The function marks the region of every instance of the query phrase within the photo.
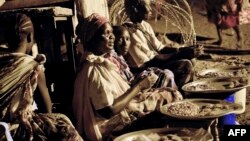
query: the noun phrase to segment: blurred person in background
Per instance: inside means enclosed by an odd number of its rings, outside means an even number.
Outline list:
[[[242,4],[243,0],[206,0],[207,15],[208,21],[215,24],[217,32],[218,37],[218,41],[214,42],[214,44],[221,46],[223,42],[223,40],[222,31],[226,29],[233,28],[234,32],[235,31],[237,38],[237,47],[242,47],[242,41],[243,36],[240,29],[240,13],[242,10]]]

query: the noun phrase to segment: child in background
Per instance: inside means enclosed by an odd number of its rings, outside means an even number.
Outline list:
[[[130,47],[131,43],[130,35],[128,29],[124,26],[115,26],[114,25],[113,30],[115,37],[114,45],[114,49],[116,53],[114,53],[115,58],[120,62],[120,71],[121,75],[133,84],[133,81],[136,81],[142,77],[144,77],[149,74],[152,70],[157,76],[158,74],[158,79],[154,86],[152,86],[156,88],[165,87],[170,87],[174,89],[178,89],[177,88],[174,78],[174,74],[170,70],[166,69],[163,70],[155,67],[151,67],[144,70],[138,74],[134,74],[131,72],[129,67],[126,61],[130,61],[128,55],[128,51]]]

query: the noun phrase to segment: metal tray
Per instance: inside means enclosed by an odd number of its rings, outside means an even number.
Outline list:
[[[195,128],[183,128],[177,127],[179,128],[160,128],[150,129],[138,131],[133,132],[122,135],[114,139],[114,141],[137,141],[136,138],[142,135],[148,136],[147,135],[155,133],[162,135],[174,134],[177,135],[182,138],[187,138],[190,140],[202,140],[211,141],[213,140],[213,136],[207,131],[202,128],[199,129]]]
[[[220,77],[238,77],[245,76],[250,74],[250,68],[245,66],[228,66],[226,67],[218,68],[214,68],[203,70],[197,73],[197,76],[203,78]]]
[[[167,104],[163,106],[162,105],[161,112],[162,113],[170,117],[179,119],[188,120],[196,120],[209,119],[216,118],[232,113],[236,113],[244,108],[239,104],[233,103],[231,103],[223,100],[205,99],[185,99],[185,100],[177,102]],[[179,104],[185,104],[183,103],[188,102],[197,105],[199,108],[198,113],[194,115],[191,116],[187,115],[182,115],[181,113],[175,114],[171,113],[168,109],[172,106],[175,106]],[[188,107],[189,109],[191,108],[189,107]],[[183,107],[182,111],[184,109]],[[210,109],[210,110],[207,109],[211,108]],[[181,111],[182,110],[178,109],[179,110]],[[217,108],[220,107],[222,108]]]
[[[249,81],[247,78],[241,77],[224,77],[222,78],[211,78],[203,79],[195,81],[185,84],[182,88],[183,91],[189,93],[199,93],[200,95],[204,94],[221,93],[226,93],[233,94],[233,93],[249,86]],[[236,83],[238,84],[235,84]]]

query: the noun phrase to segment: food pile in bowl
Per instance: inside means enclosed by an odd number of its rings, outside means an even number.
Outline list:
[[[241,105],[235,103],[231,103],[223,100],[207,99],[201,99],[195,98],[193,99],[186,99],[182,101],[170,103],[165,105],[161,108],[161,113],[162,113],[171,117],[181,119],[186,119],[197,120],[204,119],[215,118],[226,115],[226,114],[233,113],[237,112],[243,108]]]
[[[184,92],[193,93],[201,93],[199,94],[207,93],[205,94],[212,93],[227,93],[231,94],[237,91],[247,87],[249,86],[249,79],[244,77],[224,77],[220,78],[209,78],[198,80],[185,84],[182,88],[182,89]]]
[[[214,68],[203,70],[197,73],[197,77],[200,78],[207,78],[218,77],[216,78],[221,77],[245,77],[250,76],[249,73],[250,75],[250,68],[246,67],[232,66],[227,66],[229,67],[218,68]]]

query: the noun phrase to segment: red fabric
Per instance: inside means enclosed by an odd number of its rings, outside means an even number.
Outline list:
[[[221,20],[219,24],[220,27],[224,29],[225,29],[237,26],[238,24],[239,26],[239,16],[237,15],[223,15],[221,18]]]

